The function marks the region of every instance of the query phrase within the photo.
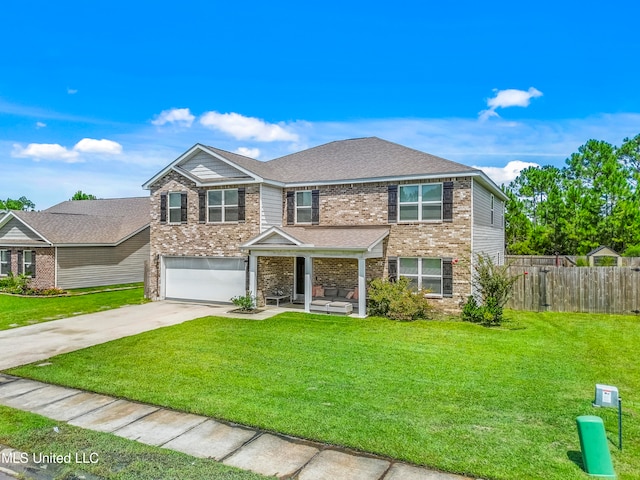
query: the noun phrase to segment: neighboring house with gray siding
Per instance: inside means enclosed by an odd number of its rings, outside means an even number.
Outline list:
[[[144,263],[149,259],[149,197],[113,199],[66,201],[40,212],[11,211],[0,220],[0,276],[26,274],[31,277],[31,285],[36,288],[59,288],[66,289],[139,282],[144,281]]]
[[[247,290],[261,298],[289,295],[309,312],[313,299],[338,297],[352,301],[358,314],[364,317],[367,282],[378,277],[407,277],[414,285],[429,290],[432,301],[446,310],[456,311],[471,293],[472,252],[490,254],[500,263],[504,261],[504,203],[507,197],[482,171],[374,137],[333,142],[265,162],[208,146],[197,144],[143,184],[151,193],[151,231],[150,294],[153,299],[174,298],[193,300],[228,302],[232,296],[244,294]]]

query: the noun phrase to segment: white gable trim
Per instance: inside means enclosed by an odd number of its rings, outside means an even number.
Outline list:
[[[7,224],[13,217],[39,237],[46,243],[53,246],[53,243],[48,240],[41,234],[36,230],[20,218],[11,211],[0,220],[0,228]]]
[[[199,186],[205,186],[211,184],[219,185],[222,182],[202,182],[191,175],[187,175],[185,170],[181,169],[178,170],[173,167],[178,167],[180,163],[187,159],[197,152],[201,151],[208,154],[217,159],[238,170],[252,179],[248,181],[245,178],[242,183],[260,182],[264,180],[254,173],[246,169],[217,153],[200,144],[196,144],[159,172],[149,180],[142,185],[143,188],[150,190],[153,184],[172,170],[194,182]],[[239,183],[237,178],[234,183]]]
[[[256,237],[245,243],[240,246],[241,249],[246,249],[257,246],[261,246],[260,242],[269,237],[273,235],[277,235],[290,242],[290,245],[287,245],[289,248],[293,246],[300,247],[312,247],[312,245],[305,244],[299,240],[281,230],[277,227],[272,227]],[[263,246],[271,248],[275,248],[277,246],[274,244],[266,244]]]

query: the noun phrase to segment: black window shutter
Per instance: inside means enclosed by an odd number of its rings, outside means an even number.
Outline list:
[[[32,265],[32,272],[31,277],[34,278],[36,277],[36,251],[34,250],[35,251],[31,251]]]
[[[199,192],[198,190],[199,210],[199,223],[205,223],[206,221],[206,191],[204,190],[200,190]]]
[[[443,287],[442,289],[443,297],[453,297],[453,268],[452,259],[448,258],[442,259],[442,283]]]
[[[294,191],[286,191],[286,221],[287,225],[293,225],[295,222],[295,204]]]
[[[312,190],[312,224],[314,225],[318,225],[319,223],[319,216],[320,204],[319,200],[320,192],[319,190]]]
[[[187,199],[187,193],[181,193],[181,223],[187,223],[187,204],[188,206]]]
[[[245,222],[245,197],[246,191],[244,187],[240,187],[239,189],[238,187],[238,221],[242,223]]]
[[[443,221],[448,222],[453,222],[453,182],[443,182]]]
[[[160,195],[160,223],[166,223],[167,221],[167,195],[168,194],[164,193]]]
[[[18,269],[17,271],[18,275],[22,274],[23,270],[23,265],[22,261],[23,257],[22,251],[18,251],[17,256]]]
[[[388,275],[389,281],[394,282],[397,280],[398,272],[397,274],[398,268],[398,261],[397,257],[389,257],[388,260]]]
[[[397,223],[398,213],[397,215],[398,197],[398,185],[388,185],[388,223]]]

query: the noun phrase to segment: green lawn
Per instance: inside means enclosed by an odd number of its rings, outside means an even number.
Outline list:
[[[108,434],[81,429],[67,424],[46,419],[40,416],[0,406],[0,443],[28,453],[31,460],[33,453],[64,455],[71,453],[73,461],[77,452],[80,458],[94,458],[98,463],[72,464],[61,465],[54,478],[59,479],[86,478],[87,473],[109,479],[134,480],[183,479],[258,480],[268,478],[259,475],[228,467],[211,460],[199,459],[170,450],[149,446]]]
[[[10,373],[143,401],[393,457],[443,470],[497,479],[583,479],[575,417],[591,413],[604,417],[617,473],[621,479],[640,478],[640,365],[640,322],[637,317],[570,314],[507,313],[515,320],[502,329],[490,329],[471,324],[452,321],[401,323],[375,318],[362,319],[288,312],[264,321],[208,317],[55,357],[51,366],[14,368]],[[618,452],[615,409],[595,409],[591,406],[596,382],[617,385],[624,401],[624,452]]]
[[[64,297],[20,297],[8,295],[0,295],[0,330],[5,330],[10,328],[32,324],[120,307],[124,305],[144,303],[143,288]]]

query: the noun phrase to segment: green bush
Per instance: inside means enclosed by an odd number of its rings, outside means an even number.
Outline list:
[[[8,293],[17,294],[26,294],[29,289],[28,285],[30,280],[28,276],[21,274],[16,276],[11,273],[9,273],[7,277],[0,279],[0,291]]]
[[[231,298],[231,302],[238,307],[241,311],[253,311],[256,307],[256,297],[247,292],[244,296],[238,296]]]
[[[501,325],[503,318],[503,309],[509,299],[514,283],[519,277],[509,274],[509,265],[496,265],[489,255],[479,254],[476,258],[473,274],[473,284],[480,303],[473,296],[469,297],[463,308],[462,315],[463,320],[481,324],[486,326]]]
[[[627,257],[640,257],[640,245],[632,245],[627,248],[622,255],[622,256]]]
[[[374,316],[381,316],[395,320],[406,321],[412,321],[420,319],[429,319],[432,309],[424,295],[428,292],[424,290],[415,291],[411,289],[407,278],[400,277],[397,281],[393,282],[386,279],[375,279],[370,282],[368,292],[368,314]]]
[[[462,319],[469,322],[476,323],[486,326],[496,326],[501,324],[503,320],[503,308],[498,306],[497,302],[494,297],[487,298],[485,305],[479,305],[473,296],[469,296],[462,310]]]
[[[577,257],[576,260],[576,266],[579,267],[585,267],[589,266],[589,263],[587,257]]]

